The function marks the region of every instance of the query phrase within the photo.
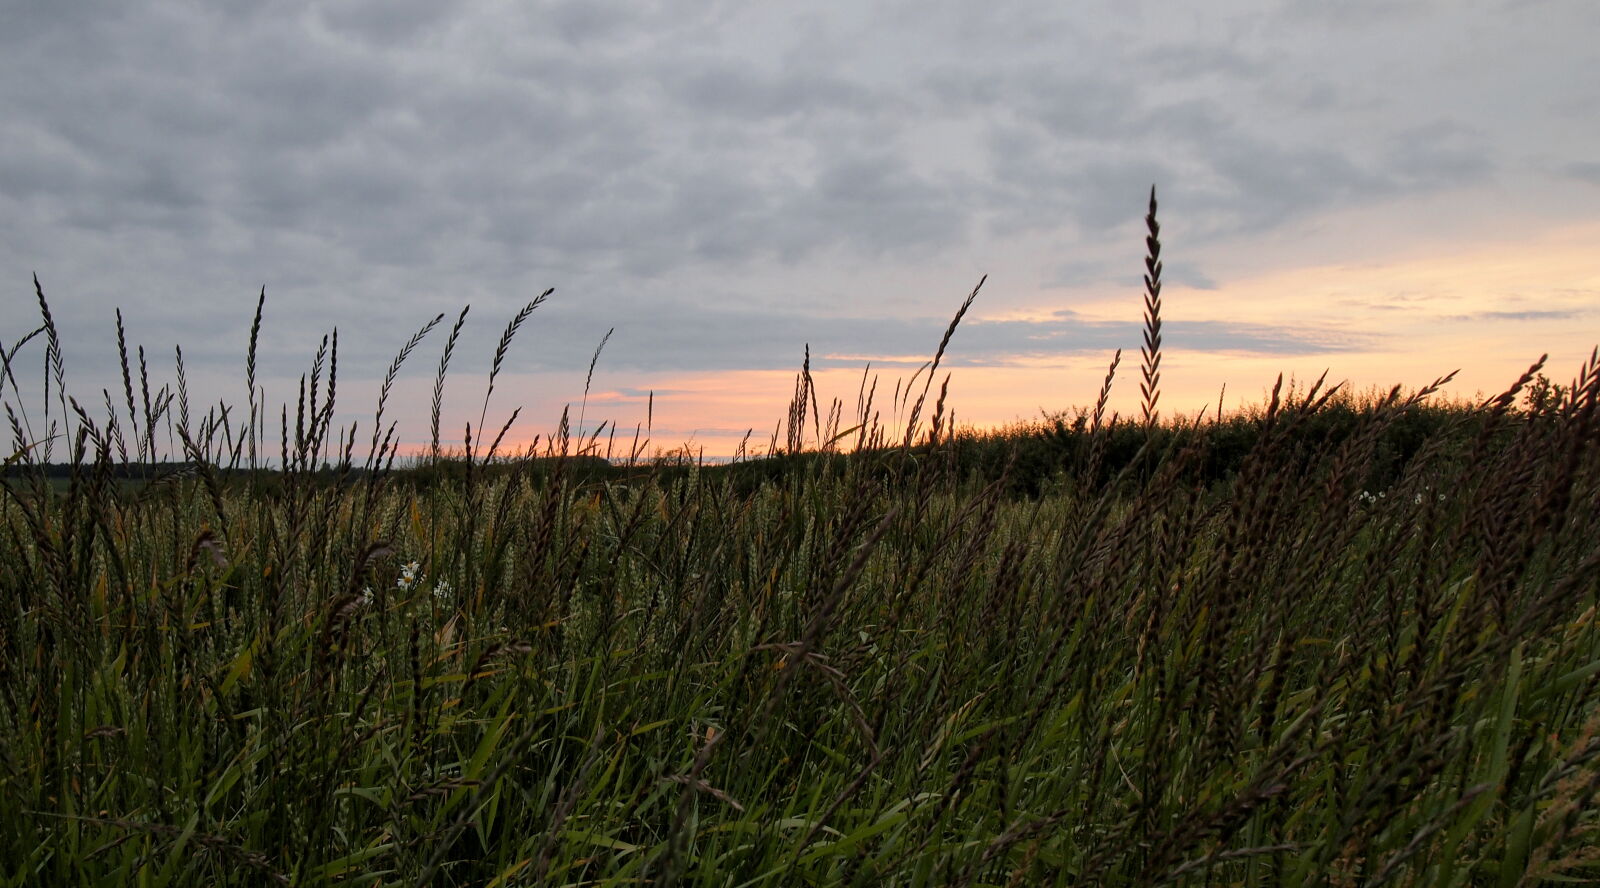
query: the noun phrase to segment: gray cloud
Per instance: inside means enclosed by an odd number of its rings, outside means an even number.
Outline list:
[[[327,28],[350,38],[383,46],[405,43],[446,26],[449,19],[463,10],[467,4],[434,0],[346,0],[336,4],[320,4],[315,10],[316,17]],[[556,17],[564,24],[570,15]]]
[[[1600,185],[1600,162],[1592,161],[1578,161],[1566,164],[1562,171],[1569,177],[1591,184]]]
[[[1053,289],[1068,289],[1087,288],[1097,285],[1138,288],[1142,267],[1123,260],[1119,262],[1089,260],[1068,262],[1049,270],[1043,280],[1043,286]],[[1187,257],[1174,258],[1164,252],[1162,277],[1166,287],[1183,286],[1201,290],[1216,290],[1221,285],[1193,260]]]
[[[1104,0],[1081,9],[1021,0],[984,4],[892,0],[837,9],[605,0],[157,4],[20,0],[0,30],[0,279],[17,297],[0,302],[0,342],[35,324],[27,274],[40,271],[72,359],[92,378],[107,366],[111,306],[123,305],[133,335],[163,357],[181,340],[196,372],[236,374],[256,290],[269,286],[264,367],[296,374],[322,332],[339,327],[346,371],[373,376],[422,319],[473,302],[469,368],[522,300],[552,284],[560,289],[530,331],[530,367],[580,367],[606,327],[620,328],[605,360],[636,368],[792,367],[805,340],[830,354],[920,354],[936,343],[943,321],[886,320],[894,295],[847,286],[864,267],[920,281],[926,272],[965,274],[1030,237],[1062,246],[1012,276],[1067,290],[1127,283],[1146,188],[1157,182],[1176,255],[1167,272],[1174,285],[1226,288],[1204,270],[1199,247],[1282,230],[1289,223],[1550,170],[1597,183],[1591,90],[1551,66],[1584,50],[1591,5],[1556,1],[1530,11],[1371,2],[1360,16],[1297,0],[1268,7],[1229,0],[1190,16]],[[1064,319],[1044,325],[970,320],[957,339],[961,362],[1130,345],[1130,328]],[[1172,327],[1191,348],[1293,354],[1349,347],[1328,333],[1217,323]],[[1484,39],[1500,50],[1492,72],[1480,64]]]
[[[663,305],[631,312],[629,320],[619,324],[601,359],[602,366],[618,370],[787,369],[799,367],[805,347],[809,344],[814,366],[860,367],[864,362],[916,365],[931,358],[950,319],[757,313],[746,310]],[[1087,320],[1065,309],[1048,320],[964,320],[955,333],[944,360],[951,366],[1018,366],[1026,362],[1137,349],[1143,322]],[[1267,355],[1312,355],[1365,348],[1373,338],[1338,330],[1211,321],[1173,320],[1164,324],[1167,348],[1175,350]],[[552,328],[541,334],[536,365],[550,369],[584,365],[594,343],[564,333],[570,320],[552,315]]]

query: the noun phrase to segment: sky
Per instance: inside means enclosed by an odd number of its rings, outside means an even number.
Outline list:
[[[69,392],[104,411],[101,388],[120,393],[114,313],[120,307],[130,347],[145,346],[153,389],[174,379],[174,345],[182,345],[192,402],[244,404],[248,328],[262,287],[267,294],[256,372],[271,405],[291,399],[324,334],[339,330],[339,421],[371,423],[380,381],[402,343],[432,317],[447,315],[403,364],[388,409],[407,448],[427,442],[433,377],[451,322],[471,305],[445,388],[446,444],[483,415],[494,429],[521,406],[511,441],[549,432],[568,403],[576,416],[595,347],[614,329],[594,369],[583,420],[631,429],[648,418],[654,444],[728,456],[747,432],[763,448],[785,410],[807,347],[821,398],[854,404],[865,373],[886,394],[928,360],[961,300],[988,275],[942,362],[958,422],[988,427],[1092,403],[1114,350],[1125,350],[1112,406],[1136,411],[1146,200],[1158,188],[1166,284],[1162,405],[1169,413],[1258,403],[1278,375],[1344,381],[1354,389],[1421,384],[1457,369],[1454,397],[1500,391],[1543,352],[1557,381],[1570,377],[1600,335],[1600,5],[1590,0],[1224,0],[1184,3],[865,0],[857,3],[441,0],[302,2],[0,0],[0,343],[8,350],[40,322],[32,275],[37,274],[60,332]],[[497,343],[518,308],[552,288],[512,341],[485,415],[482,401]],[[16,358],[22,403],[39,411],[40,339]]]

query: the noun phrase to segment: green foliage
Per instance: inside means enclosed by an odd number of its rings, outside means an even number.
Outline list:
[[[1111,424],[1100,473],[1075,476],[1094,442],[1064,423],[1014,448],[1049,442],[1054,480],[1029,499],[975,457],[997,441],[958,438],[901,453],[793,456],[769,466],[635,470],[622,481],[558,453],[469,472],[466,466],[329,481],[308,472],[212,497],[199,473],[130,490],[88,449],[65,488],[11,478],[0,554],[3,768],[0,876],[8,884],[561,884],[642,880],[665,884],[1080,884],[1368,882],[1510,884],[1538,872],[1589,873],[1600,638],[1594,622],[1600,477],[1591,377],[1550,423],[1492,410],[1429,409],[1397,399],[1351,407],[1292,400],[1269,415],[1145,432]]]
[[[99,425],[63,391],[58,361],[37,425],[69,458],[57,465],[5,398],[14,434],[0,523],[0,885],[1382,885],[1532,885],[1595,878],[1600,780],[1600,368],[1592,358],[1569,387],[1539,387],[1515,408],[1537,366],[1504,394],[1479,405],[1429,405],[1434,387],[1355,399],[1314,384],[1227,419],[1155,420],[1157,336],[1147,336],[1145,417],[1135,424],[1089,409],[997,435],[944,432],[942,391],[927,434],[880,427],[865,395],[854,430],[820,423],[803,369],[784,452],[716,468],[681,459],[608,463],[562,431],[539,452],[492,460],[481,429],[475,446],[396,470],[392,429],[354,456],[355,430],[332,427],[337,338],[317,358],[271,471],[254,377],[252,330],[250,415],[190,417],[183,382],[148,399],[138,430],[173,423],[185,460],[158,464],[149,433],[127,447],[114,405]],[[433,324],[407,341],[386,384]],[[831,445],[853,432],[862,446],[846,455]]]

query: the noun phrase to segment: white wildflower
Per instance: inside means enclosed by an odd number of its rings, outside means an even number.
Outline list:
[[[421,580],[423,576],[420,572],[420,563],[413,561],[402,566],[400,575],[397,579],[396,586],[402,590],[409,590]]]
[[[369,587],[364,587],[360,596],[360,604],[365,607],[371,606],[374,600],[374,591]]]

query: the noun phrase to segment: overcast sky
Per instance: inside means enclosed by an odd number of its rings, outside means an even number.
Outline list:
[[[491,412],[526,406],[516,434],[528,439],[579,398],[592,350],[615,327],[597,370],[588,414],[632,426],[655,390],[657,440],[726,452],[746,427],[770,435],[808,342],[826,392],[851,400],[866,361],[892,381],[929,357],[952,313],[982,274],[990,278],[951,345],[952,401],[965,420],[998,423],[1090,401],[1114,348],[1137,368],[1142,214],[1150,185],[1159,187],[1167,261],[1167,405],[1197,409],[1227,383],[1230,405],[1257,399],[1279,370],[1372,384],[1421,384],[1459,366],[1464,395],[1505,385],[1544,350],[1563,379],[1600,336],[1600,4],[1590,0],[1087,2],[860,2],[848,4],[361,0],[357,2],[163,2],[0,0],[0,276],[0,341],[9,346],[39,323],[30,275],[38,273],[63,337],[69,387],[83,399],[115,383],[114,307],[160,380],[171,379],[173,344],[181,344],[197,392],[242,403],[245,344],[258,290],[267,289],[260,372],[275,403],[308,367],[321,334],[339,328],[342,416],[370,415],[378,379],[403,341],[428,318],[472,306],[450,382],[447,429],[476,416],[490,357],[505,322],[539,291],[556,289],[518,334]],[[406,441],[426,439],[428,391],[449,321],[407,363],[397,404]],[[1123,404],[1137,396],[1131,372],[1117,389]]]

